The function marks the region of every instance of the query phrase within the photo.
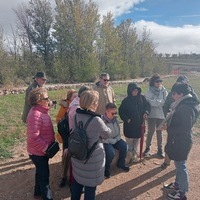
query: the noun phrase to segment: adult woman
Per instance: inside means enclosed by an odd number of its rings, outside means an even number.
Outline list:
[[[150,111],[150,105],[146,99],[141,93],[141,89],[135,82],[129,84],[127,88],[127,96],[122,102],[119,108],[119,114],[124,124],[123,123],[124,135],[125,135],[127,144],[128,144],[130,156],[130,163],[139,161],[138,160],[138,149],[139,139],[141,136],[141,126],[143,122],[147,117]]]
[[[85,186],[85,195],[84,200],[94,200],[95,196],[96,186],[102,183],[104,179],[105,159],[105,154],[104,149],[102,143],[98,142],[90,158],[86,164],[83,163],[86,161],[81,161],[71,157],[72,163],[72,172],[75,180],[74,181],[71,188],[71,200],[78,200],[80,199],[83,186]],[[78,108],[76,112],[76,116],[77,122],[82,121],[84,125],[91,115],[93,118],[89,124],[86,131],[88,138],[88,146],[89,148],[97,141],[101,138],[106,139],[110,136],[111,132],[110,128],[107,127],[99,115],[95,113],[95,111],[98,105],[99,95],[97,91],[89,90],[85,90],[87,91],[82,92],[80,96],[80,108]]]
[[[32,106],[27,117],[27,150],[30,158],[33,162],[36,168],[34,194],[34,198],[38,198],[41,197],[45,200],[53,200],[49,184],[49,167],[48,163],[49,159],[46,155],[46,151],[49,145],[55,140],[53,126],[49,114],[48,115],[50,101],[49,100],[47,90],[41,87],[36,89],[32,90],[29,96],[29,101]]]
[[[199,103],[196,98],[192,97],[188,84],[183,84],[179,83],[172,87],[172,95],[175,102],[171,104],[170,113],[168,114],[167,129],[168,136],[166,145],[165,150],[170,159],[174,161],[176,169],[176,178],[174,183],[164,186],[165,189],[172,189],[176,191],[168,195],[168,199],[172,199],[187,200],[186,193],[188,190],[189,186],[188,179],[188,174],[186,164],[187,158],[192,146],[192,128],[196,120],[199,113]]]
[[[147,100],[150,104],[151,106],[151,110],[148,116],[148,130],[146,144],[146,148],[144,152],[144,156],[146,156],[150,155],[149,153],[151,145],[152,138],[156,128],[163,120],[165,118],[163,110],[163,106],[165,102],[166,98],[168,94],[167,90],[166,90],[162,84],[163,81],[162,80],[160,76],[161,75],[155,74],[151,77],[149,84],[149,89],[145,95]],[[157,154],[160,158],[164,158],[163,148],[162,145],[162,131],[160,130],[156,130],[157,138]]]
[[[77,91],[73,89],[70,89],[67,93],[67,98],[60,101],[60,108],[56,117],[56,121],[57,123],[65,116],[68,111],[70,103],[77,97]],[[69,165],[69,155],[66,153],[64,153],[64,148],[67,148],[63,146],[63,150],[62,161],[62,177],[61,181],[59,185],[60,187],[64,187],[66,185],[68,173]],[[60,140],[58,136],[57,139],[58,140]],[[57,135],[59,135],[58,133]],[[62,139],[61,140],[62,142]]]

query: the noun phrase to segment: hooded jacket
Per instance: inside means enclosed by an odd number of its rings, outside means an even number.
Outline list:
[[[166,152],[171,160],[181,161],[186,160],[187,160],[188,156],[189,153],[192,146],[192,128],[196,120],[199,115],[199,109],[200,111],[199,102],[193,97],[188,97],[180,102],[175,111],[170,122],[170,124],[168,128],[167,129],[168,134],[167,143],[165,149]]]
[[[143,115],[146,114],[144,113],[149,114],[150,110],[150,105],[147,101],[145,97],[141,94],[141,88],[135,83],[131,83],[128,85],[127,92],[127,97],[124,99],[123,99],[121,104],[119,108],[119,115],[120,117],[123,121],[123,129],[125,137],[130,138],[139,138],[141,137],[140,133],[141,129],[140,129],[143,122]],[[138,89],[138,95],[136,96],[132,96],[132,92],[134,89]],[[128,122],[128,118],[129,119],[131,120],[129,124]]]

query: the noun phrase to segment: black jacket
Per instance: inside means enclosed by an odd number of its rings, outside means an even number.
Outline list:
[[[119,115],[121,119],[122,119],[124,123],[123,125],[123,129],[125,137],[130,138],[139,138],[141,137],[140,132],[141,125],[143,122],[143,116],[146,112],[148,114],[150,111],[150,105],[146,99],[141,93],[141,88],[139,88],[135,83],[131,83],[128,85],[127,92],[128,96],[124,99],[123,100],[119,108]],[[132,92],[136,87],[138,90],[139,91],[137,96],[132,96]],[[127,122],[129,118],[132,121],[129,123]]]
[[[193,97],[189,97],[180,102],[180,103],[175,110],[174,116],[173,114],[169,127],[167,129],[168,134],[167,143],[165,149],[166,152],[171,160],[181,161],[186,160],[187,160],[188,156],[189,153],[192,146],[192,128],[199,114],[199,104],[197,100]]]

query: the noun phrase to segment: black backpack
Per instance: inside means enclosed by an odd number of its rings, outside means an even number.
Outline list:
[[[71,157],[75,158],[79,160],[84,161],[85,160],[84,164],[86,164],[90,157],[92,153],[95,149],[98,142],[98,141],[93,144],[91,148],[88,148],[88,139],[86,131],[87,127],[91,121],[93,117],[92,115],[87,121],[83,127],[83,121],[79,121],[77,124],[77,118],[75,114],[75,128],[71,133],[68,140],[68,149]]]
[[[61,136],[63,141],[63,146],[64,150],[66,148],[68,148],[68,139],[71,131],[69,127],[69,124],[68,115],[64,115],[66,116],[60,120],[57,125],[58,131],[58,132]]]

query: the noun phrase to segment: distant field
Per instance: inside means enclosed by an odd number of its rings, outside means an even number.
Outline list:
[[[27,139],[25,134],[26,126],[22,123],[21,119],[21,115],[23,107],[24,101],[24,94],[16,94],[14,95],[0,96],[0,109],[1,113],[0,118],[0,158],[6,158],[12,156],[12,147],[20,141]],[[127,83],[122,83],[113,85],[116,96],[117,102],[118,107],[122,100],[127,94]],[[200,77],[198,74],[188,75],[190,81],[190,85],[192,85],[196,92],[200,97],[200,87],[199,85],[200,81]],[[53,100],[57,100],[57,102],[66,95],[66,89],[64,90],[59,90],[49,91],[49,97]],[[164,78],[164,82],[163,84],[169,91],[176,79],[176,77],[170,77]],[[50,112],[51,117],[55,127],[55,132],[57,130],[55,123],[55,119],[59,108],[59,104],[55,109],[53,108]],[[148,84],[140,83],[142,90],[144,94],[148,88]],[[200,128],[200,121],[199,119],[195,127]]]

